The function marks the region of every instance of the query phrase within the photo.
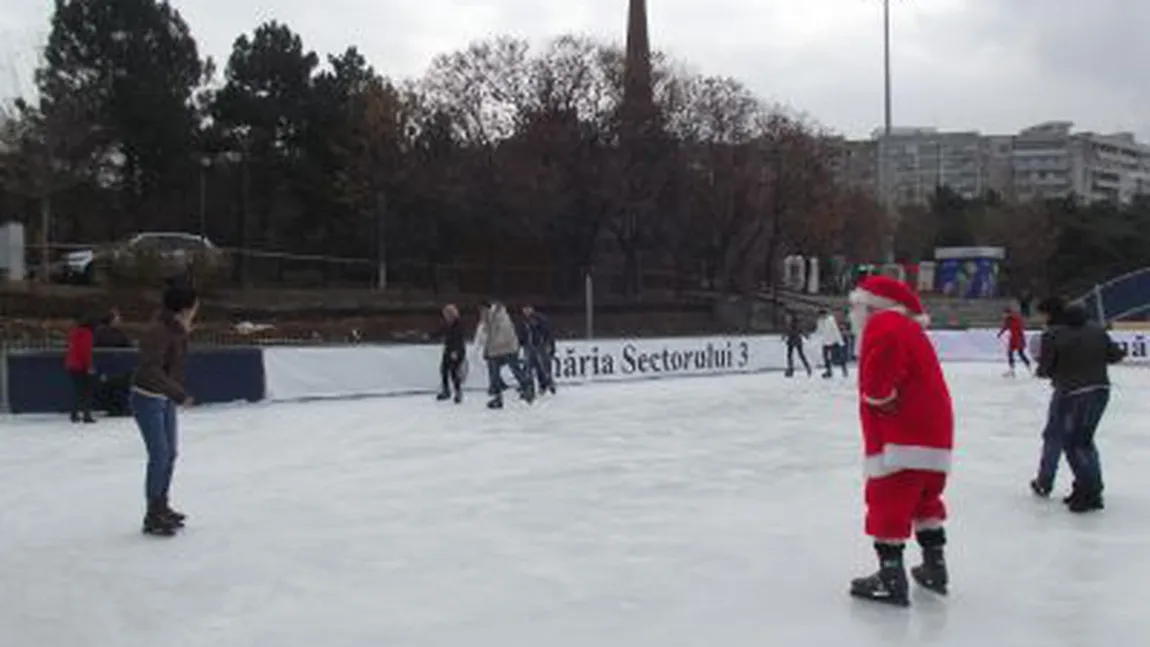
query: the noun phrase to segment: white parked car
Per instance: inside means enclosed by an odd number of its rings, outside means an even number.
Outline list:
[[[107,259],[114,262],[126,256],[141,252],[149,252],[157,254],[166,261],[182,265],[188,256],[197,253],[218,253],[218,249],[208,238],[199,235],[180,232],[144,232],[136,235],[123,244],[107,248],[78,250],[64,255],[64,280],[88,283],[94,282],[97,260]]]

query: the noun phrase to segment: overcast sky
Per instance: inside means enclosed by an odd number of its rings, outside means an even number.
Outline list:
[[[1150,141],[1150,15],[1150,2],[1136,0],[893,0],[894,124],[1007,133],[1044,120],[1071,120],[1081,129],[1108,131],[1129,130]],[[652,44],[703,73],[736,76],[765,98],[790,105],[829,127],[852,136],[865,136],[882,123],[881,0],[649,0]],[[628,0],[207,0],[171,0],[189,23],[203,52],[223,63],[236,36],[271,18],[286,23],[302,35],[306,46],[320,53],[340,52],[352,43],[360,47],[378,70],[394,78],[420,75],[434,55],[490,35],[506,33],[541,41],[556,34],[575,32],[623,41]],[[47,34],[51,0],[0,0],[0,92],[10,96],[14,88],[30,86],[35,50]]]

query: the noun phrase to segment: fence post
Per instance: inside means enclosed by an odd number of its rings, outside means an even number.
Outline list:
[[[1094,293],[1095,303],[1099,324],[1104,328],[1107,324],[1106,315],[1102,297],[1102,290],[1100,285],[1096,284],[1094,287]]]
[[[585,274],[585,309],[586,331],[586,338],[589,340],[593,339],[593,308],[594,310],[593,282],[592,273],[588,270]]]
[[[6,414],[10,412],[9,399],[9,391],[8,386],[9,382],[8,369],[8,355],[9,351],[7,341],[0,340],[0,414]]]

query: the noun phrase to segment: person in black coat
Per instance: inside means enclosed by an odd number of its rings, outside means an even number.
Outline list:
[[[804,344],[806,338],[797,314],[790,311],[787,315],[787,325],[784,337],[787,349],[787,363],[786,376],[791,378],[794,374],[794,357],[796,353],[803,364],[809,377],[813,374],[812,369],[805,355]]]
[[[129,397],[130,385],[132,374],[129,368],[107,373],[102,375],[95,392],[96,407],[106,411],[109,416],[116,417],[130,416]],[[121,328],[122,320],[118,310],[112,309],[102,318],[95,330],[95,348],[100,349],[130,349],[134,344]]]
[[[443,352],[440,366],[441,384],[441,390],[437,397],[440,402],[453,398],[455,403],[462,403],[462,391],[463,369],[466,356],[465,337],[463,324],[456,306],[449,304],[442,309],[443,321],[437,336],[443,339]]]
[[[1089,322],[1086,311],[1079,305],[1062,306],[1052,301],[1039,308],[1048,317],[1049,325],[1042,337],[1037,372],[1038,377],[1050,379],[1054,390],[1050,404],[1038,477],[1031,482],[1031,488],[1037,496],[1047,497],[1051,492],[1059,454],[1064,452],[1075,478],[1071,494],[1063,500],[1072,512],[1088,512],[1104,508],[1102,469],[1094,436],[1110,399],[1109,365],[1122,361],[1127,353],[1120,345],[1114,342],[1103,328]]]
[[[528,304],[522,307],[523,318],[519,330],[520,341],[525,355],[528,371],[538,383],[538,393],[550,391],[553,395],[556,391],[552,371],[555,343],[550,324],[547,318]]]

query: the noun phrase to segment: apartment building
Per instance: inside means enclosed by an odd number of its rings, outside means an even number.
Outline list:
[[[1072,133],[1072,122],[1048,122],[1024,130],[1014,138],[1014,186],[1019,199],[1046,199],[1077,195],[1090,202],[1105,201],[1126,205],[1138,195],[1150,195],[1150,146],[1137,142],[1132,133],[1100,134],[1087,132]]]
[[[944,132],[929,128],[904,128],[894,130],[888,138],[876,131],[869,140],[843,141],[841,157],[835,169],[840,181],[855,187],[868,187],[881,197],[884,170],[890,198],[897,204],[928,204],[938,187],[945,186],[969,199],[994,191],[1008,199],[1033,200],[1077,195],[1088,201],[1108,201],[1125,205],[1139,195],[1150,195],[1150,145],[1139,143],[1131,133],[1106,134],[1074,133],[1071,121],[1041,123],[1014,135],[984,135],[976,131]]]

